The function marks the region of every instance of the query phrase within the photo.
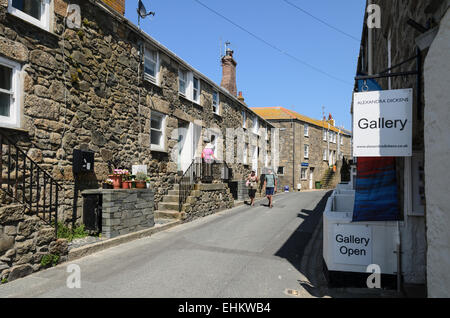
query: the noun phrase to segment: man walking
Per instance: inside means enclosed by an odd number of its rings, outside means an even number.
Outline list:
[[[271,169],[269,169],[267,174],[265,176],[264,182],[264,186],[266,190],[266,195],[269,201],[269,208],[271,208],[273,207],[272,202],[272,197],[275,192],[276,194],[277,181]]]

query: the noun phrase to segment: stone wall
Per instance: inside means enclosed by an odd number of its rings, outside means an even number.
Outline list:
[[[83,191],[83,195],[87,195],[98,194],[102,196],[102,237],[111,238],[149,228],[154,226],[154,191],[151,189],[114,189],[109,190],[103,189],[101,190],[91,190]]]
[[[174,130],[187,123],[196,121],[201,127],[204,134],[210,128],[216,129],[225,137],[227,128],[237,128],[242,126],[242,110],[252,114],[243,103],[200,75],[201,95],[199,105],[178,94],[178,67],[189,67],[185,62],[131,25],[92,1],[70,1],[81,6],[81,29],[71,29],[63,25],[64,0],[55,0],[54,22],[51,33],[7,13],[7,2],[0,2],[0,50],[0,55],[22,64],[21,77],[23,81],[21,128],[14,133],[21,134],[19,146],[64,186],[60,198],[61,211],[57,214],[66,222],[78,222],[82,214],[81,190],[98,188],[114,168],[130,168],[134,164],[146,164],[155,192],[155,203],[159,202],[176,181],[178,169],[177,162],[171,157],[172,152],[177,153],[178,136]],[[140,44],[158,49],[160,61],[159,83],[155,84],[143,79],[143,65],[140,56]],[[164,151],[151,151],[150,145],[151,110],[167,114]],[[74,176],[72,172],[72,149],[83,149],[95,152],[94,173],[85,173]],[[249,168],[239,164],[231,164],[234,179],[240,179],[249,172]],[[219,91],[220,114],[213,114],[212,99],[213,88]],[[202,139],[200,149],[207,143]]]
[[[41,263],[43,256],[52,254],[59,256],[59,262],[66,261],[68,250],[68,244],[66,239],[55,239],[55,228],[50,226],[45,223],[37,216],[31,216],[25,213],[21,205],[11,205],[0,208],[0,281],[11,281],[40,270],[44,267]]]
[[[234,203],[233,197],[227,185],[222,183],[218,183],[216,184],[200,184],[196,185],[195,189],[187,199],[188,207],[184,210],[185,214],[184,219],[186,222],[215,213],[223,210],[232,208]]]

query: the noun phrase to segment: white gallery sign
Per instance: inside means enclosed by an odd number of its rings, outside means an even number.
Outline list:
[[[334,224],[334,237],[333,241],[334,257],[334,263],[356,265],[369,265],[372,261],[372,235],[370,227],[362,225]]]
[[[400,89],[398,90],[388,90],[354,93],[353,112],[353,154],[355,157],[412,156],[412,109],[413,89]]]

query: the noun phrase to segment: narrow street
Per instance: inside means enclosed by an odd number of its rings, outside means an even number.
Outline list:
[[[69,289],[66,285],[68,263],[11,282],[0,287],[0,297],[214,297],[292,297],[286,290],[294,290],[296,297],[313,297],[315,293],[311,292],[309,272],[321,269],[322,264],[314,261],[319,258],[310,254],[302,258],[315,229],[320,225],[322,212],[329,193],[325,190],[312,192],[284,193],[275,196],[273,209],[267,208],[267,199],[259,200],[253,208],[245,205],[184,224],[148,237],[102,251],[74,261],[81,269],[81,289]]]

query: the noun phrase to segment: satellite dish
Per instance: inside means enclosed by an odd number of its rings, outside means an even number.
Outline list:
[[[147,12],[147,11],[144,5],[141,0],[139,0],[138,7],[137,11],[140,18],[144,18],[150,15],[155,15],[155,13],[150,11],[151,12]]]

